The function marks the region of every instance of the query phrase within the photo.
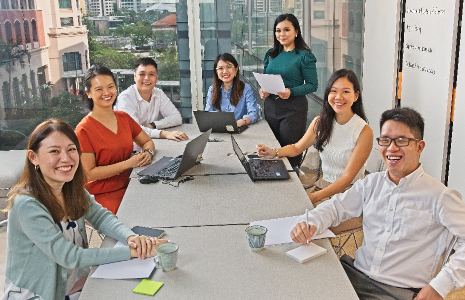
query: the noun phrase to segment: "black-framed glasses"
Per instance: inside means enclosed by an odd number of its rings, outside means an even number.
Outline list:
[[[224,70],[224,69],[228,69],[229,70],[234,68],[234,65],[230,64],[229,64],[225,66],[220,66],[216,68],[216,71],[220,71],[220,72]]]
[[[378,141],[378,146],[383,146],[387,147],[391,145],[392,141],[394,141],[395,145],[398,147],[404,147],[409,145],[410,141],[420,141],[419,139],[403,137],[394,138],[384,137],[380,137],[375,139]]]

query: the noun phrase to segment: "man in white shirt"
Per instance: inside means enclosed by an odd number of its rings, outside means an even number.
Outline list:
[[[182,118],[180,113],[163,91],[155,86],[158,81],[157,66],[156,62],[151,58],[144,57],[137,60],[135,64],[135,68],[134,79],[135,83],[119,95],[115,109],[128,113],[142,128],[151,138],[164,138],[177,141],[181,141],[189,139],[184,132],[178,131],[169,131],[164,129],[167,128],[177,126],[182,124]]]
[[[369,174],[365,179],[358,180],[349,190],[322,203],[309,213],[308,226],[305,221],[305,217],[301,217],[291,232],[291,237],[295,243],[305,243],[311,239],[313,235],[350,218],[363,215],[363,224],[364,238],[362,246],[356,251],[353,259],[346,255],[341,258],[341,262],[360,299],[413,299],[417,300],[432,299],[442,299],[453,289],[465,286],[465,206],[458,191],[447,188],[440,182],[425,173],[419,161],[420,155],[426,145],[423,140],[424,123],[420,114],[409,108],[397,108],[383,112],[380,123],[379,152],[388,171]],[[458,238],[456,251],[450,258],[449,262],[436,273],[442,261],[442,256],[447,246],[447,237],[451,234]]]

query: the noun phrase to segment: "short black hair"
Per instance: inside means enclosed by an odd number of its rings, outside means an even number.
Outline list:
[[[142,57],[144,58],[140,58],[135,62],[134,67],[135,72],[140,65],[145,66],[150,65],[154,66],[157,71],[158,71],[157,64],[153,58],[147,57]]]
[[[95,77],[99,75],[105,75],[110,76],[113,78],[113,82],[114,82],[116,86],[116,80],[114,76],[114,75],[110,69],[102,65],[98,64],[94,65],[92,65],[86,72],[84,75],[83,80],[85,91],[85,92],[89,92],[91,88],[91,80]],[[87,104],[88,108],[92,111],[94,106],[93,100],[89,98],[88,99],[87,93],[84,93],[83,96]],[[116,102],[116,98],[113,104],[113,106],[114,106]]]
[[[413,109],[408,107],[404,107],[400,108],[396,108],[383,112],[380,121],[380,132],[383,126],[386,121],[391,120],[404,123],[410,128],[410,130],[416,139],[422,140],[424,135],[424,120],[420,113]]]

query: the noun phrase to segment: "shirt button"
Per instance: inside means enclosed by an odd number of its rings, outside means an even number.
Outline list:
[[[383,251],[383,248],[379,248],[379,251]]]
[[[388,227],[387,232],[391,232],[391,229],[389,228]]]
[[[390,208],[389,211],[393,211],[393,208]]]

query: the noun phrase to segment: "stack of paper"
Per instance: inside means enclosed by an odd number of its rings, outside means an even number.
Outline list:
[[[304,263],[312,259],[327,253],[327,249],[310,242],[299,247],[291,250],[285,253],[288,255],[288,256],[301,263]]]

